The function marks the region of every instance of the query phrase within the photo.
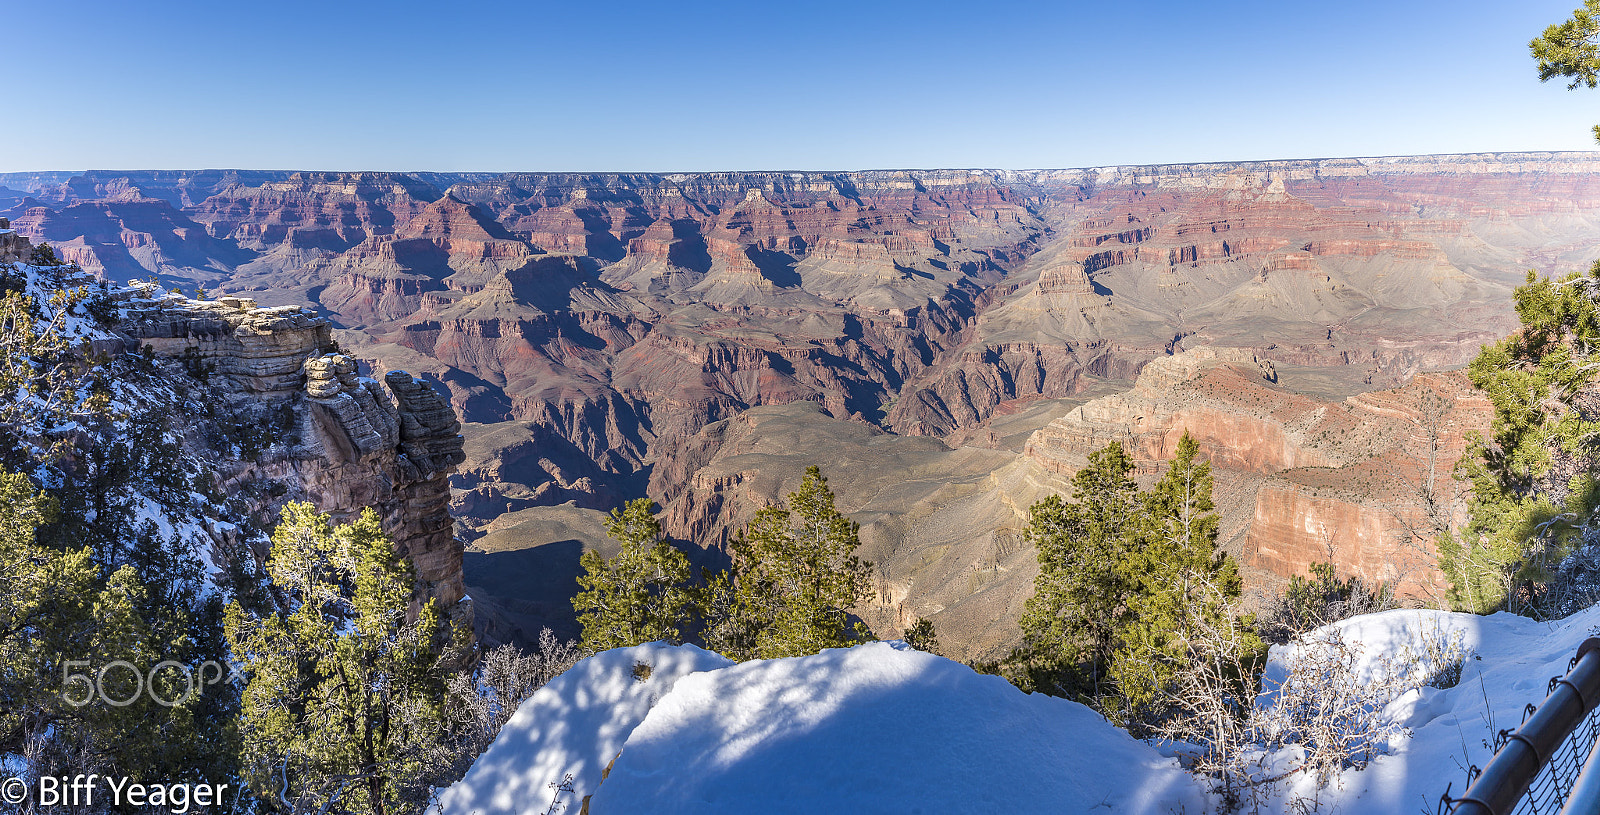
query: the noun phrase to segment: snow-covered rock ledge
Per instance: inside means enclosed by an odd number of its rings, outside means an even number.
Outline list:
[[[551,808],[552,784],[573,775],[563,812],[575,814],[589,795],[589,813],[670,813],[1203,813],[1215,808],[1202,786],[1161,755],[1077,703],[1019,692],[999,677],[976,675],[968,667],[894,643],[874,643],[805,657],[735,664],[695,647],[653,644],[605,652],[585,660],[529,698],[463,780],[441,793],[440,815],[535,815]],[[1329,812],[1431,812],[1448,783],[1460,788],[1465,766],[1487,764],[1495,729],[1517,725],[1524,704],[1543,702],[1547,678],[1562,674],[1578,645],[1600,627],[1600,606],[1558,622],[1542,623],[1509,614],[1486,616],[1400,609],[1336,623],[1345,641],[1359,646],[1361,673],[1420,646],[1425,637],[1454,633],[1480,657],[1468,660],[1458,686],[1411,691],[1388,707],[1396,721],[1412,729],[1363,770],[1345,770],[1327,789],[1316,790],[1313,777],[1298,776],[1271,798],[1267,813],[1285,813],[1296,796]],[[1289,650],[1275,647],[1265,684],[1281,681]]]
[[[980,813],[1009,812],[1200,813],[1206,808],[1202,789],[1171,760],[1131,738],[1082,705],[1045,696],[1023,694],[999,677],[978,675],[965,665],[890,643],[872,643],[803,657],[736,664],[692,646],[647,645],[604,652],[581,662],[527,700],[463,780],[441,793],[438,810],[445,815],[537,815],[551,807],[553,782],[574,776],[564,812],[575,813],[590,794],[589,813]],[[648,679],[635,678],[638,663],[650,664]]]

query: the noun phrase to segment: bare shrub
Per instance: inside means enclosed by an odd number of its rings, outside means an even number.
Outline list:
[[[1421,638],[1420,647],[1414,650],[1407,646],[1396,659],[1393,668],[1405,672],[1408,679],[1418,687],[1427,686],[1443,689],[1453,688],[1460,683],[1468,659],[1478,659],[1476,652],[1465,644],[1465,633],[1459,630],[1447,632],[1435,622],[1420,632]]]
[[[461,746],[462,773],[492,742],[523,700],[577,662],[584,655],[575,641],[560,642],[548,627],[542,630],[537,647],[532,653],[524,653],[513,645],[504,645],[484,653],[474,672],[458,674],[450,680],[450,694],[462,735]]]
[[[1225,811],[1260,811],[1285,789],[1277,783],[1302,772],[1315,775],[1318,791],[1332,783],[1342,769],[1364,767],[1407,730],[1390,716],[1387,707],[1401,695],[1423,686],[1448,687],[1459,682],[1467,660],[1475,656],[1460,632],[1447,632],[1437,625],[1422,630],[1419,645],[1373,661],[1361,671],[1362,645],[1346,640],[1338,628],[1324,628],[1297,638],[1280,681],[1266,683],[1267,696],[1257,701],[1253,646],[1239,629],[1191,611],[1187,623],[1186,660],[1166,692],[1171,714],[1156,729],[1158,737],[1173,741],[1187,770],[1208,782]],[[1283,802],[1288,811],[1314,811],[1316,799],[1296,799]]]
[[[1337,628],[1325,628],[1302,639],[1289,659],[1287,674],[1274,690],[1271,705],[1258,707],[1252,724],[1259,742],[1270,751],[1298,745],[1305,753],[1298,769],[1316,774],[1318,788],[1327,786],[1341,769],[1365,767],[1372,759],[1386,751],[1391,740],[1407,731],[1386,714],[1387,705],[1400,695],[1425,683],[1410,664],[1396,664],[1395,660],[1381,659],[1364,675],[1358,668],[1362,647],[1345,640]]]
[[[1247,800],[1258,810],[1270,790],[1266,786],[1282,776],[1273,774],[1268,755],[1258,743],[1257,728],[1253,725],[1256,678],[1254,659],[1258,645],[1242,626],[1208,617],[1191,605],[1187,614],[1186,661],[1179,667],[1165,693],[1169,714],[1154,728],[1155,736],[1181,744],[1182,762],[1191,773],[1208,781],[1227,812],[1237,811]],[[1220,590],[1207,582],[1202,589],[1220,598]]]
[[[45,732],[26,737],[20,746],[20,752],[7,754],[0,761],[0,768],[5,775],[21,779],[27,790],[37,790],[43,776],[72,777],[97,773],[103,777],[113,775],[117,769],[107,762],[105,752],[94,745],[82,743],[70,738],[60,738],[52,728]],[[30,815],[48,811],[30,799],[19,802],[0,801],[0,813]],[[97,815],[111,811],[105,800],[97,796],[70,810],[76,815]]]

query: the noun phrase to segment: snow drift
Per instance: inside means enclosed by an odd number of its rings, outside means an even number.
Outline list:
[[[890,643],[874,643],[805,657],[734,664],[692,646],[648,645],[602,653],[583,662],[533,695],[463,780],[441,794],[443,815],[530,815],[546,812],[553,800],[549,785],[572,773],[573,789],[561,798],[572,815],[589,795],[589,813],[1052,813],[1201,813],[1215,805],[1179,766],[1077,703],[1019,692],[998,677],[977,675],[964,665]],[[1421,646],[1425,638],[1457,632],[1479,657],[1468,660],[1458,686],[1410,691],[1389,706],[1388,713],[1412,730],[1363,770],[1346,770],[1327,788],[1317,791],[1313,779],[1298,775],[1279,791],[1267,812],[1288,813],[1296,796],[1327,811],[1371,813],[1432,812],[1448,783],[1460,794],[1465,766],[1487,764],[1495,731],[1518,724],[1524,704],[1543,702],[1547,678],[1561,674],[1581,641],[1600,629],[1600,606],[1558,622],[1542,623],[1509,614],[1486,616],[1400,609],[1336,623],[1346,641],[1359,644],[1363,672]],[[1266,673],[1266,686],[1281,678],[1290,649],[1276,647]],[[649,678],[637,680],[634,665],[650,664]]]
[[[561,794],[571,813],[578,810],[573,802],[592,792],[601,780],[602,773],[649,711],[687,674],[732,666],[731,660],[690,645],[676,647],[655,643],[607,651],[581,661],[526,699],[461,781],[444,790],[434,811],[450,814],[503,815],[546,812],[556,795],[551,786],[572,774],[572,792]],[[648,676],[635,665],[649,665]]]
[[[1205,809],[1201,789],[1170,759],[1132,739],[1081,704],[1021,692],[999,677],[978,675],[962,664],[890,643],[874,643],[795,658],[733,664],[691,646],[651,645],[602,653],[583,662],[533,695],[463,780],[442,794],[439,809],[445,815],[544,813],[553,800],[548,784],[574,775],[568,812],[576,812],[583,797],[592,794],[589,813],[969,813],[1014,812],[1197,813]],[[636,660],[652,663],[651,678],[639,683],[632,674]],[[616,757],[603,784],[599,770]]]
[[[1567,664],[1581,642],[1600,624],[1600,606],[1556,622],[1544,623],[1507,613],[1484,616],[1434,611],[1396,610],[1352,618],[1335,624],[1345,640],[1363,647],[1357,670],[1373,671],[1383,660],[1419,650],[1425,638],[1460,632],[1464,644],[1476,651],[1476,658],[1467,659],[1459,684],[1447,689],[1426,687],[1406,693],[1389,706],[1388,713],[1412,732],[1362,770],[1345,770],[1328,789],[1317,791],[1311,779],[1295,776],[1271,811],[1288,811],[1286,800],[1295,796],[1319,801],[1323,811],[1374,813],[1434,812],[1448,784],[1455,796],[1463,793],[1466,767],[1486,765],[1493,754],[1492,745],[1497,730],[1518,726],[1524,705],[1543,703],[1548,678],[1566,674]],[[1282,674],[1287,648],[1274,647],[1264,683],[1269,688]]]

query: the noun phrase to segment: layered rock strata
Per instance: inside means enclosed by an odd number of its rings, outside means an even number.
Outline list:
[[[1555,275],[1583,268],[1600,247],[1600,154],[1489,154],[1024,171],[961,170],[830,173],[566,174],[416,174],[223,171],[37,175],[4,180],[30,197],[7,197],[0,215],[114,278],[160,274],[167,284],[203,284],[269,305],[315,303],[348,352],[372,370],[407,369],[443,386],[476,443],[456,482],[467,534],[484,533],[498,513],[564,503],[605,510],[646,491],[673,511],[683,529],[719,540],[730,516],[691,494],[702,483],[732,495],[731,474],[699,476],[679,454],[705,428],[753,409],[816,405],[823,420],[1010,450],[993,428],[1032,403],[1082,399],[1091,389],[1132,380],[1144,365],[1197,347],[1230,348],[1320,377],[1330,417],[1348,394],[1407,383],[1421,371],[1456,366],[1515,325],[1509,293],[1530,266]],[[1337,515],[1314,501],[1367,487],[1317,482],[1318,467],[1354,473],[1359,463],[1318,465],[1323,449],[1267,422],[1213,439],[1220,468],[1242,475],[1233,494],[1229,544],[1268,573],[1298,571],[1321,533],[1306,533],[1302,515]],[[272,368],[270,348],[249,350],[228,315],[205,313],[168,333],[211,333],[218,354],[261,353],[258,375],[212,360],[220,373],[298,389],[305,355]],[[1406,510],[1366,502],[1366,513],[1328,524],[1372,529],[1341,563],[1373,573]],[[1064,479],[1087,444],[1106,441],[1112,419],[1035,445],[1031,468]],[[1160,422],[1223,421],[1226,406],[1172,409]],[[385,433],[375,419],[345,442],[356,458]],[[1274,390],[1242,357],[1219,364],[1262,388]],[[1263,449],[1223,461],[1222,445],[1249,441]],[[317,368],[319,394],[348,374]]]
[[[1036,431],[1025,446],[1024,456],[1064,478],[1086,465],[1088,454],[1116,440],[1124,446],[1147,482],[1157,477],[1184,433],[1191,433],[1214,468],[1224,544],[1267,582],[1306,572],[1311,563],[1332,561],[1341,573],[1393,584],[1403,596],[1436,601],[1448,583],[1435,565],[1434,537],[1464,522],[1464,495],[1449,474],[1465,450],[1467,433],[1487,430],[1493,409],[1460,372],[1420,375],[1402,388],[1360,394],[1341,403],[1314,398],[1275,386],[1276,371],[1269,361],[1241,350],[1201,348],[1147,364],[1130,392],[1090,401]]]
[[[1513,324],[1507,294],[1528,263],[1559,272],[1587,250],[1600,195],[1593,154],[1497,154],[1021,171],[958,170],[833,173],[575,174],[431,174],[220,171],[18,176],[34,196],[14,207],[14,223],[116,278],[155,273],[245,293],[267,303],[318,301],[338,326],[359,330],[346,345],[383,367],[423,365],[449,388],[453,405],[472,421],[536,424],[600,471],[587,500],[598,503],[625,489],[647,461],[707,423],[753,406],[800,400],[821,402],[832,415],[915,435],[966,434],[1012,400],[1074,396],[1088,377],[1128,378],[1147,360],[1198,345],[1243,347],[1294,364],[1352,369],[1354,382],[1381,388],[1427,368],[1454,365]],[[685,356],[702,358],[698,375],[682,370]],[[761,361],[720,348],[758,348]],[[568,479],[549,495],[571,495],[576,482]]]
[[[24,262],[28,260],[32,247],[28,239],[11,228],[9,220],[4,218],[0,218],[0,261]]]
[[[812,405],[763,406],[708,425],[656,462],[663,525],[672,536],[717,548],[761,509],[796,487],[808,464],[821,464],[842,511],[861,524],[862,556],[874,564],[874,596],[855,610],[882,636],[892,636],[919,617],[933,618],[950,653],[973,659],[999,658],[1017,641],[1016,622],[1038,566],[1024,535],[1030,505],[1050,495],[1072,495],[1071,479],[1092,453],[1115,440],[1131,453],[1139,482],[1147,486],[1160,476],[1185,431],[1195,436],[1214,471],[1221,545],[1243,565],[1247,594],[1260,599],[1314,563],[1333,562],[1340,575],[1390,583],[1406,600],[1434,605],[1448,584],[1435,567],[1434,536],[1464,522],[1462,493],[1450,474],[1470,431],[1487,428],[1492,409],[1460,372],[1418,375],[1407,385],[1335,401],[1295,392],[1282,383],[1301,374],[1246,350],[1200,348],[1155,360],[1142,370],[1133,388],[1076,404],[1063,400],[1004,404],[1034,428],[1012,453],[1006,446],[951,446],[937,439],[887,434],[870,427],[829,418]]]
[[[381,382],[359,375],[355,359],[331,352],[329,321],[300,307],[259,308],[251,299],[228,297],[213,301],[188,300],[150,288],[128,290],[120,333],[157,356],[183,359],[190,372],[201,378],[215,378],[229,411],[247,431],[259,434],[260,452],[217,463],[224,493],[253,497],[253,516],[268,529],[285,502],[305,499],[343,523],[370,506],[379,513],[385,531],[417,571],[416,601],[435,600],[455,619],[470,626],[472,614],[461,575],[461,542],[454,537],[448,478],[463,461],[461,427],[448,403],[431,386],[402,371],[390,371]]]

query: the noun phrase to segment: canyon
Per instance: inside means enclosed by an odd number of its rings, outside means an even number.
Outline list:
[[[301,304],[342,355],[276,375],[320,384],[306,415],[337,424],[342,400],[362,404],[369,430],[335,434],[356,461],[374,436],[390,491],[338,499],[395,501],[421,483],[437,498],[448,472],[455,533],[469,544],[457,568],[488,639],[531,639],[543,624],[574,633],[565,600],[583,547],[607,550],[600,514],[639,494],[659,502],[667,529],[713,564],[732,530],[819,463],[862,530],[863,555],[878,565],[878,598],[860,614],[886,637],[919,615],[933,618],[955,654],[978,657],[1005,649],[1031,582],[1032,554],[1021,537],[1029,503],[1066,485],[1089,451],[1114,439],[1130,447],[1150,479],[1182,430],[1193,430],[1215,465],[1224,541],[1262,591],[1320,559],[1426,600],[1441,590],[1425,531],[1451,518],[1427,508],[1458,501],[1448,474],[1470,430],[1487,426],[1488,411],[1455,369],[1517,325],[1509,294],[1529,270],[1565,275],[1600,256],[1600,153],[1500,154],[1020,171],[974,170],[728,173],[354,173],[227,170],[0,175],[0,213],[17,233],[116,283],[147,278],[264,311]],[[451,437],[443,410],[464,420],[459,454],[395,433],[364,402],[363,372],[407,370],[448,395],[448,404],[411,406],[434,436]],[[402,407],[416,383],[387,382]]]

